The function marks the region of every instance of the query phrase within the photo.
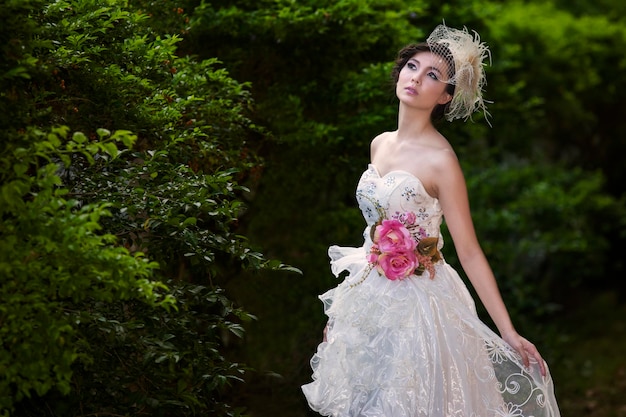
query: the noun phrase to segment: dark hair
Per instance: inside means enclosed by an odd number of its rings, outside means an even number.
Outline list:
[[[411,44],[406,46],[399,51],[391,73],[394,86],[397,84],[401,70],[402,70],[410,58],[420,52],[431,52],[441,56],[448,62],[449,62],[453,65],[448,65],[449,71],[448,77],[452,78],[455,72],[454,63],[451,53],[446,47],[444,51],[432,51],[430,47],[427,43],[419,43],[415,44]],[[442,119],[450,105],[450,102],[443,104],[438,104],[433,110],[431,114],[431,120],[436,121]],[[451,84],[447,84],[445,91],[453,97],[455,90],[455,85]]]

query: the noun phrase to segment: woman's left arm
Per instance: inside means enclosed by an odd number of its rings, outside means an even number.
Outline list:
[[[451,151],[443,151],[436,162],[434,186],[438,198],[460,262],[463,268],[481,300],[498,329],[502,338],[519,353],[525,366],[529,366],[531,356],[539,363],[541,374],[545,376],[545,368],[543,359],[534,345],[518,334],[513,325],[497,285],[495,277],[482,250],[478,241],[471,216],[465,179],[456,155]]]

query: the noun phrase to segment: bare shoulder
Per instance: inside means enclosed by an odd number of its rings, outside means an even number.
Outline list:
[[[371,142],[370,147],[370,151],[372,156],[374,155],[376,151],[380,146],[380,144],[390,137],[395,133],[393,132],[383,132],[375,137]]]
[[[434,193],[441,198],[443,190],[453,190],[459,187],[464,188],[465,181],[458,157],[452,148],[446,140],[441,146],[434,147],[429,154],[430,165],[432,172],[432,185]]]
[[[440,173],[437,171],[444,171],[455,164],[458,164],[458,160],[455,152],[448,140],[440,133],[434,129],[430,134],[424,136],[423,140],[419,141],[415,150],[426,157],[428,168],[435,173]]]
[[[455,152],[451,146],[443,146],[432,150],[431,155],[432,166],[435,171],[439,174],[460,166],[458,158]]]

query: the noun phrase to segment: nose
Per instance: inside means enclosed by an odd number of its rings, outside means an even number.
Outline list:
[[[411,81],[417,84],[421,83],[420,82],[421,77],[420,77],[419,73],[414,73],[411,78]]]

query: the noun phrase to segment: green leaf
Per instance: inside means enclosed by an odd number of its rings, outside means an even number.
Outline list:
[[[80,144],[86,143],[88,139],[87,138],[82,132],[75,132],[72,136],[72,140],[77,143]]]
[[[119,151],[115,143],[109,142],[107,142],[102,144],[102,148],[103,148],[105,152],[113,158],[117,157],[119,153]]]

